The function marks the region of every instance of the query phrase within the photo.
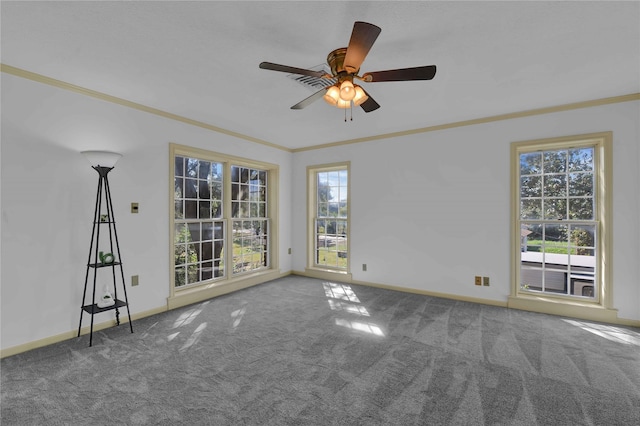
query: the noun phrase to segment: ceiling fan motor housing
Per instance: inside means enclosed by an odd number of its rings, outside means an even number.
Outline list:
[[[338,81],[341,82],[347,79],[353,80],[353,75],[357,74],[358,70],[353,73],[347,72],[344,67],[344,60],[346,55],[347,49],[346,47],[336,49],[330,53],[327,58],[327,62],[331,69],[332,74],[337,77]]]

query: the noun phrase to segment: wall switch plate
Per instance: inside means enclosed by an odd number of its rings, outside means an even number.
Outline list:
[[[490,285],[490,281],[489,277],[483,277],[483,284],[484,286],[488,286]]]
[[[139,284],[139,276],[137,275],[135,275],[131,277],[131,286],[138,286]]]
[[[134,214],[139,212],[139,203],[136,203],[132,202],[131,205],[131,213],[135,213]]]
[[[362,271],[367,271],[367,264],[362,264]]]
[[[288,254],[290,255],[292,253],[292,249],[290,248],[288,248]]]
[[[482,284],[482,277],[478,276],[475,276],[475,285],[477,286],[481,286]]]

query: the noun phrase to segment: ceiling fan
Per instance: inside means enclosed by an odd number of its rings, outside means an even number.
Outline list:
[[[368,72],[362,75],[358,75],[361,65],[381,31],[380,27],[366,22],[356,21],[354,25],[348,47],[335,49],[328,55],[327,60],[331,70],[331,75],[323,72],[266,62],[260,63],[258,68],[321,78],[336,79],[336,83],[328,88],[324,88],[291,107],[291,109],[303,109],[318,99],[323,98],[329,104],[338,108],[350,108],[354,105],[359,106],[367,113],[377,109],[381,106],[363,89],[359,85],[352,83],[356,80],[367,82],[377,82],[427,80],[433,79],[436,73],[436,66],[432,65],[372,72]]]

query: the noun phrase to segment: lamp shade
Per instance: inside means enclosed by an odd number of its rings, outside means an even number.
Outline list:
[[[352,82],[348,80],[347,80],[343,82],[342,82],[340,86],[339,97],[344,101],[351,101],[355,96],[356,95],[354,86]]]
[[[364,91],[360,86],[356,85],[355,86],[355,96],[353,100],[354,105],[358,106],[365,102],[368,98],[368,97]]]
[[[113,168],[122,155],[121,154],[107,151],[84,151],[80,153],[82,153],[87,159],[93,167],[100,167]]]
[[[345,100],[339,99],[335,106],[338,108],[342,109],[346,109],[351,107],[351,101],[347,101]]]
[[[330,86],[327,90],[324,96],[323,97],[325,101],[329,104],[333,106],[335,106],[339,99],[339,91],[338,87],[334,86]]]

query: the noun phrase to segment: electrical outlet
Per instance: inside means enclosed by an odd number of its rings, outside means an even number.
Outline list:
[[[367,271],[367,264],[362,264],[362,271]]]
[[[482,277],[478,276],[475,276],[475,285],[477,286],[481,286],[482,284]]]
[[[490,281],[489,277],[483,277],[483,284],[484,286],[488,286],[490,285]]]
[[[137,275],[135,275],[131,277],[131,286],[138,286],[139,284],[139,276]]]
[[[288,254],[290,255],[292,253],[292,249],[290,248],[288,248]]]

